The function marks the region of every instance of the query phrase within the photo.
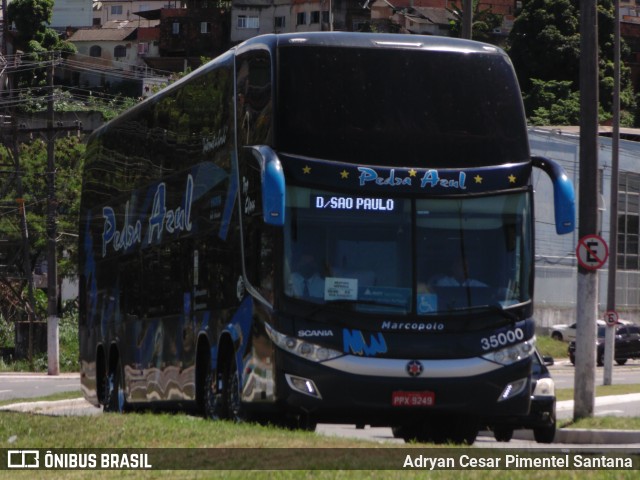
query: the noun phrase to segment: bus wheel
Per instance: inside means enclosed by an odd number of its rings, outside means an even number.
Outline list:
[[[227,376],[226,372],[220,376],[220,381],[221,385],[217,385],[217,379],[214,369],[210,368],[209,371],[205,378],[204,393],[204,409],[205,417],[214,420],[222,420],[228,418],[227,398],[225,393],[226,387]]]
[[[416,442],[428,442],[430,439],[425,438],[420,428],[415,425],[404,424],[402,425],[396,425],[391,427],[392,433],[395,438],[399,439],[403,439],[407,443]]]
[[[426,438],[430,438],[431,442],[438,444],[451,443],[472,445],[475,441],[479,430],[477,420],[470,416],[459,415],[443,415],[442,417],[434,418],[429,422],[424,433]]]
[[[119,359],[114,369],[108,373],[105,384],[105,397],[104,411],[108,412],[125,413],[128,409],[128,405],[125,399],[124,390],[124,376],[121,362]]]
[[[236,422],[243,422],[249,419],[248,418],[245,407],[242,405],[240,391],[240,380],[236,361],[234,356],[229,363],[230,367],[227,371],[227,379],[225,383],[223,391],[225,396],[225,400],[228,411],[228,418]]]
[[[553,443],[555,438],[556,430],[556,420],[555,409],[551,415],[550,422],[548,425],[534,428],[533,429],[534,438],[537,443],[542,443],[546,444]]]
[[[312,432],[316,430],[317,423],[309,414],[305,413],[299,414],[288,414],[283,417],[282,422],[282,426],[287,429],[292,430],[297,430],[308,431]]]
[[[500,425],[496,425],[493,430],[494,434],[495,440],[499,442],[508,442],[513,438],[514,429],[507,426]]]

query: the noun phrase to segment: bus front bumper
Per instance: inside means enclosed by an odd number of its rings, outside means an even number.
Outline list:
[[[507,366],[501,366],[481,358],[450,360],[408,360],[362,357],[348,355],[322,363],[313,363],[280,351],[276,378],[278,403],[284,403],[286,410],[310,414],[319,421],[330,422],[356,421],[371,424],[388,424],[418,416],[446,413],[498,417],[528,414],[530,406],[531,386],[530,381],[531,357]]]

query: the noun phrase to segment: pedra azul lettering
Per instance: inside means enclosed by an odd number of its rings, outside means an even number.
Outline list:
[[[182,231],[191,231],[192,227],[191,213],[193,198],[194,181],[192,175],[188,174],[182,204],[172,209],[168,209],[166,205],[166,186],[164,182],[157,185],[154,195],[152,207],[148,217],[148,229],[147,240],[149,244],[161,240],[163,231],[171,234]],[[109,245],[115,251],[125,250],[136,244],[142,244],[142,224],[141,220],[132,221],[133,211],[128,200],[125,205],[124,220],[120,228],[117,224],[117,216],[114,208],[110,206],[105,206],[102,211],[104,222],[102,237],[102,257],[106,256]]]

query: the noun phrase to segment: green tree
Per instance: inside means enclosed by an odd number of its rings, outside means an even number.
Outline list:
[[[54,0],[15,0],[7,6],[7,14],[8,20],[16,25],[18,43],[20,48],[27,53],[36,53],[44,51],[59,51],[71,53],[75,53],[76,50],[74,45],[61,39],[56,31],[47,26],[51,22]]]
[[[534,125],[574,125],[579,123],[580,106],[579,97],[579,92],[572,90],[571,81],[564,80],[551,80],[547,82],[537,79],[532,79],[532,85],[528,92],[524,95],[524,100],[525,104],[532,105],[532,110],[529,115],[529,121]]]
[[[523,7],[515,21],[509,36],[506,47],[515,67],[524,96],[526,112],[531,122],[536,124],[546,118],[578,123],[579,117],[579,95],[580,43],[579,0],[529,0],[524,2]],[[598,30],[601,121],[605,121],[611,117],[613,89],[614,10],[612,0],[598,0]],[[636,108],[636,99],[631,85],[629,69],[624,67],[621,72],[621,101],[623,125],[633,125]],[[623,53],[626,47],[623,42]]]
[[[54,0],[15,0],[9,4],[7,10],[9,20],[15,24],[19,39],[35,39],[43,34],[46,28],[46,24],[50,23],[54,4]]]
[[[57,139],[54,147],[56,172],[57,229],[58,233],[57,244],[58,272],[61,277],[70,276],[76,273],[78,221],[82,164],[82,156],[85,146],[76,135]],[[29,235],[29,246],[33,267],[46,253],[47,186],[45,175],[47,160],[47,147],[43,140],[38,139],[30,143],[20,145],[20,164],[22,175],[24,205],[26,211]],[[7,211],[0,218],[0,229],[3,233],[3,239],[17,242],[21,241],[20,214],[17,208],[12,212]],[[23,292],[26,281],[4,285],[0,308],[10,305],[17,305],[25,300]],[[13,162],[13,156],[6,146],[0,144],[0,158],[6,163]],[[15,189],[6,193],[0,200],[6,204],[16,204],[17,193]],[[13,291],[13,298],[6,297]]]
[[[495,41],[495,37],[494,30],[502,25],[503,19],[503,15],[493,13],[491,7],[485,8],[481,8],[479,0],[473,0],[473,11],[472,36],[474,40],[492,43]],[[450,36],[455,37],[461,37],[462,33],[462,23],[464,16],[463,10],[455,4],[452,4],[450,9],[446,9],[456,18],[450,21]]]
[[[49,60],[49,52],[57,51],[63,54],[69,54],[77,51],[74,45],[60,38],[57,32],[47,26],[51,22],[54,0],[14,0],[7,6],[7,14],[8,20],[16,25],[17,32],[16,39],[17,47],[25,52],[27,59],[33,61],[40,61]],[[39,71],[37,75],[22,75],[18,77],[19,84],[41,83],[44,78],[43,71]]]

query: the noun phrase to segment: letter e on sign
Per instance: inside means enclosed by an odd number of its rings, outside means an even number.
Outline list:
[[[618,322],[618,315],[616,311],[610,310],[611,311],[606,311],[604,315],[604,319],[607,325],[610,326],[615,326]]]
[[[603,238],[597,235],[586,235],[580,239],[576,248],[576,255],[580,266],[588,270],[595,270],[601,268],[605,263],[609,254],[607,245]]]

